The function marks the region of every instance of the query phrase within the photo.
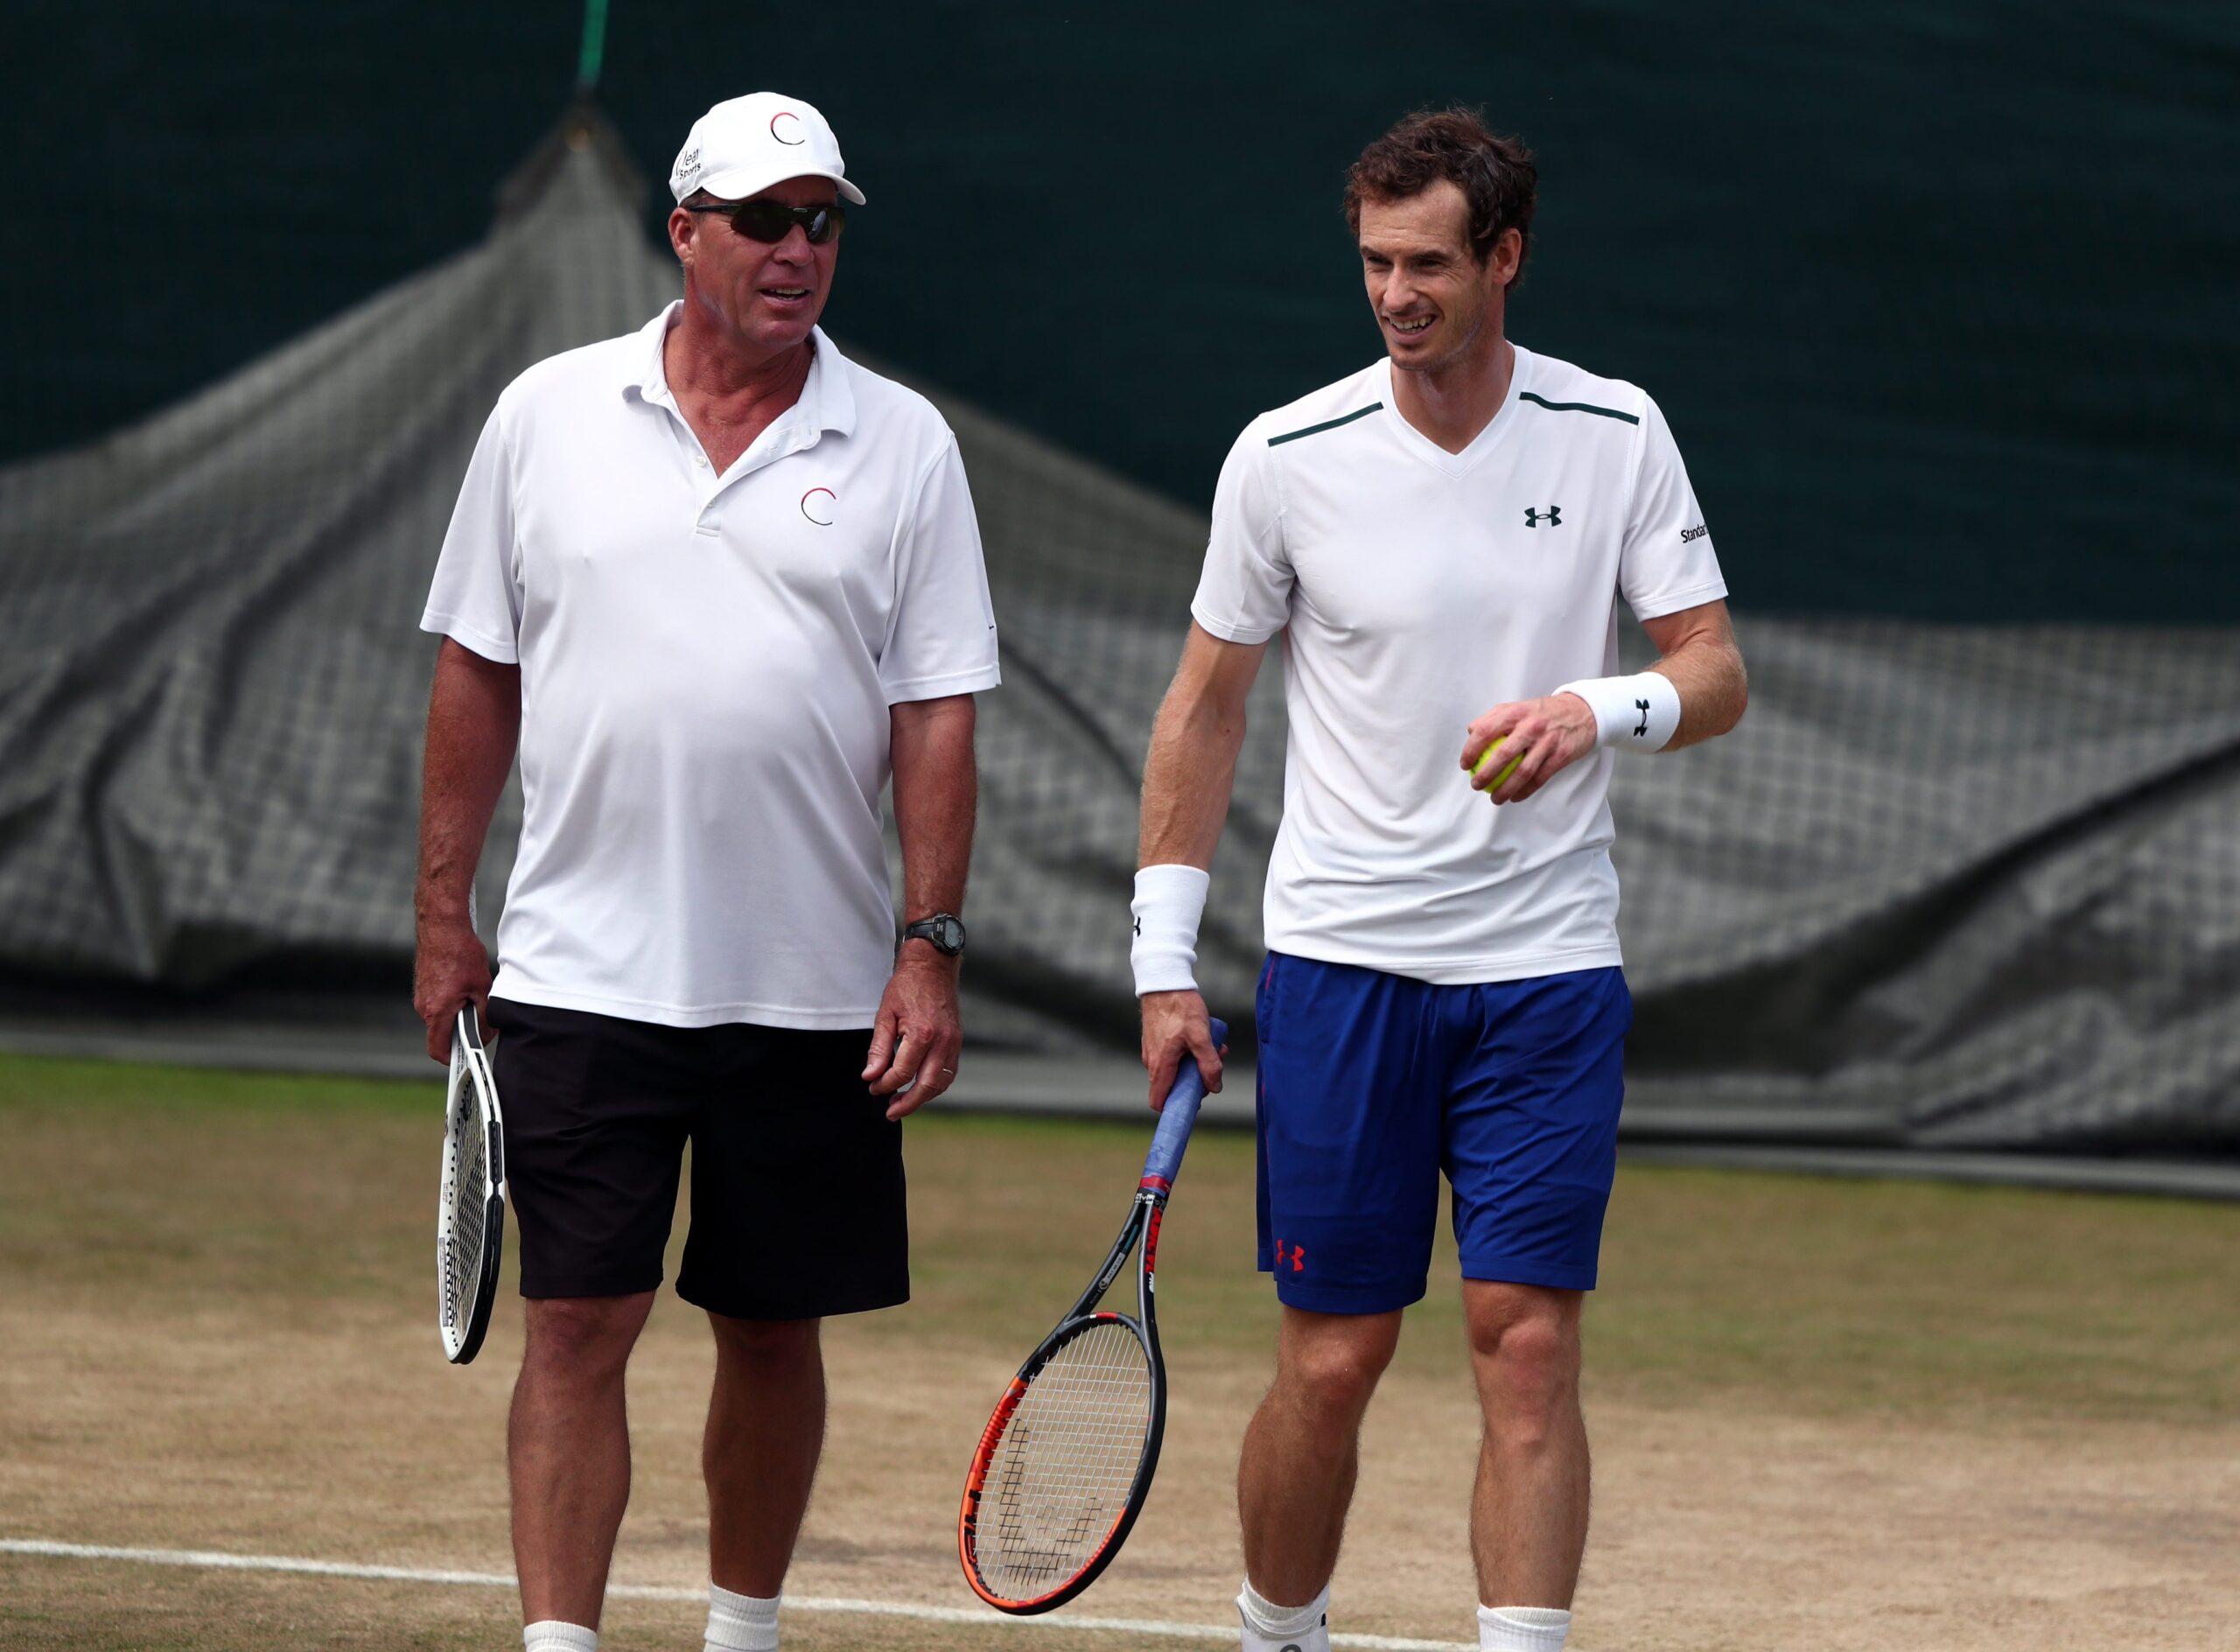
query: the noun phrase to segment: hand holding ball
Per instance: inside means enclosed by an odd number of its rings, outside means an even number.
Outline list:
[[[1475,785],[1502,745],[1506,737],[1495,737],[1488,745],[1472,769],[1473,781]],[[1491,781],[1486,784],[1482,789],[1489,794],[1516,773],[1523,760],[1521,752],[1508,763]]]

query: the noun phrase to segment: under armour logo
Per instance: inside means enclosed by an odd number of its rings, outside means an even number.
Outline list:
[[[1279,1239],[1275,1242],[1275,1260],[1278,1272],[1286,1260],[1290,1262],[1292,1270],[1296,1273],[1304,1271],[1304,1247],[1296,1244],[1290,1246],[1287,1253],[1285,1242]]]
[[[1650,704],[1647,699],[1637,699],[1633,703],[1641,714],[1641,721],[1632,732],[1637,738],[1644,738],[1648,731]]]
[[[1561,525],[1559,507],[1550,505],[1544,512],[1529,507],[1525,512],[1525,518],[1528,528],[1536,528],[1544,519],[1551,527]]]
[[[1135,935],[1140,937],[1142,931],[1141,918],[1139,914],[1133,919],[1132,929]]]

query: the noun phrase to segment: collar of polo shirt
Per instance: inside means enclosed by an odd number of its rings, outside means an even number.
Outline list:
[[[800,416],[814,429],[844,435],[852,434],[856,421],[855,398],[845,374],[839,368],[839,354],[820,326],[812,328],[813,354],[798,402],[780,418]],[[667,336],[682,314],[682,300],[673,300],[668,309],[644,329],[646,346],[640,374],[620,386],[624,394],[677,410],[666,379],[663,348]]]

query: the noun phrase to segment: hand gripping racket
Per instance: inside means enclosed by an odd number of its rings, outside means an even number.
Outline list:
[[[967,1479],[959,1516],[959,1552],[967,1579],[979,1598],[1005,1613],[1026,1615],[1046,1612],[1076,1597],[1102,1572],[1127,1538],[1148,1491],[1159,1455],[1166,1410],[1166,1377],[1155,1318],[1154,1264],[1162,1214],[1206,1091],[1195,1061],[1186,1053],[1160,1116],[1129,1215],[1093,1281],[1018,1371],[984,1431]],[[1115,1282],[1139,1237],[1138,1320],[1096,1306]],[[1215,1047],[1226,1043],[1227,1026],[1216,1018],[1210,1025]]]
[[[502,1121],[488,1056],[479,1030],[477,1011],[470,1002],[456,1018],[449,1075],[438,1220],[438,1267],[439,1329],[445,1354],[452,1362],[463,1365],[473,1360],[484,1340],[496,1292],[503,1235],[505,1186]]]

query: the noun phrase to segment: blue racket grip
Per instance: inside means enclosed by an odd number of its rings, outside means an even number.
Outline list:
[[[1186,1051],[1163,1108],[1144,1165],[1144,1184],[1158,1183],[1163,1190],[1171,1186],[1179,1170],[1192,1130],[1206,1095],[1204,1081],[1194,1055]],[[1210,1020],[1211,1039],[1217,1050],[1227,1042],[1228,1029],[1225,1022],[1216,1018]]]

